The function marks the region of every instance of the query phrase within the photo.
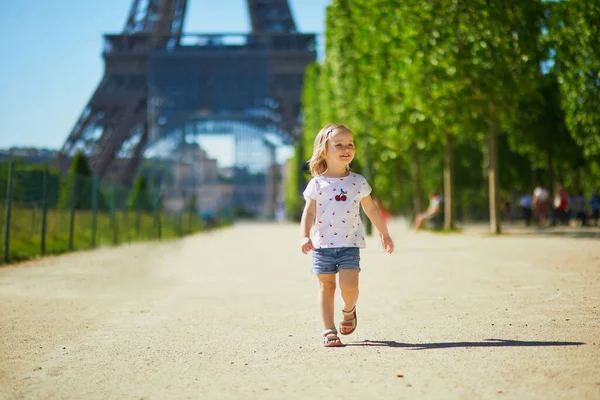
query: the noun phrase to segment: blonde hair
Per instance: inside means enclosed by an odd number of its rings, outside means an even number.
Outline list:
[[[346,131],[352,133],[352,132],[346,125],[334,123],[329,123],[321,129],[315,138],[313,148],[313,152],[309,162],[309,166],[312,176],[319,176],[327,170],[327,163],[324,157],[327,150],[327,143],[335,131]]]

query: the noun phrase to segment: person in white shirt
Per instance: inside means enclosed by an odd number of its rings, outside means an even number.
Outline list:
[[[312,178],[303,192],[306,201],[301,220],[301,251],[305,254],[312,251],[312,270],[317,276],[320,286],[320,304],[323,327],[323,347],[338,347],[343,345],[339,337],[334,320],[334,301],[336,289],[336,275],[339,275],[339,285],[344,305],[342,311],[343,318],[339,325],[339,334],[348,335],[355,331],[357,324],[356,304],[358,299],[358,280],[360,268],[360,249],[366,247],[363,226],[360,216],[360,206],[379,232],[384,249],[391,254],[394,249],[394,244],[375,204],[370,195],[371,187],[364,177],[351,171],[349,167],[355,153],[353,134],[349,128],[340,124],[328,124],[316,135],[312,156],[309,162]]]
[[[549,206],[550,196],[548,190],[544,188],[539,184],[534,190],[533,195],[533,207],[537,220],[540,225],[545,225],[547,220],[548,214],[550,209]]]
[[[441,212],[442,198],[440,195],[435,192],[432,192],[429,197],[429,204],[428,209],[424,212],[417,215],[414,222],[413,227],[414,230],[417,231],[421,228],[423,223],[428,219],[430,219],[436,215]]]

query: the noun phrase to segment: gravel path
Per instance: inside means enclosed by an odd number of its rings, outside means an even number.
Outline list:
[[[398,249],[392,256],[385,253],[373,237],[362,254],[361,295],[357,309],[359,318],[357,333],[343,339],[347,347],[335,349],[321,348],[316,279],[310,274],[310,257],[299,253],[299,227],[291,224],[243,223],[231,228],[168,242],[136,244],[66,255],[0,268],[0,399],[355,399],[543,399],[600,399],[600,238],[566,233],[549,235],[515,229],[511,234],[492,238],[479,226],[454,235],[408,232],[398,220],[390,228]]]

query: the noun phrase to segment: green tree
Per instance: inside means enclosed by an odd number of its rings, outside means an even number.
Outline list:
[[[542,9],[540,1],[534,0],[526,2],[493,0],[476,0],[459,3],[455,0],[458,5],[458,46],[460,65],[457,73],[468,82],[466,94],[467,105],[475,122],[483,122],[488,126],[486,160],[488,175],[490,228],[493,233],[500,233],[499,202],[499,179],[498,136],[502,129],[508,127],[515,117],[515,106],[521,99],[537,91],[537,78],[539,78],[539,63],[540,55],[539,38],[542,26]]]
[[[287,218],[292,220],[299,221],[300,219],[304,202],[301,194],[306,184],[308,176],[305,166],[307,161],[310,156],[314,139],[316,135],[321,128],[320,99],[321,66],[317,62],[307,66],[304,77],[302,98],[301,105],[301,111],[303,119],[302,132],[302,137],[297,140],[294,147],[294,155],[290,161],[287,173],[286,189],[284,202],[285,206],[285,213]]]
[[[583,149],[587,157],[600,155],[600,16],[600,0],[571,0],[552,3],[547,3],[548,35],[544,37],[551,49],[551,55],[555,54],[552,59],[562,95],[562,104],[565,110],[566,124],[572,136]]]
[[[73,200],[75,209],[90,209],[92,206],[93,187],[92,182],[93,179],[86,155],[81,152],[77,152],[72,161],[67,177],[63,179],[59,200],[59,207],[66,208],[71,207]]]
[[[149,211],[153,209],[153,205],[154,203],[146,182],[146,178],[142,175],[140,175],[135,179],[133,187],[129,195],[127,203],[128,208],[132,210],[138,210]]]

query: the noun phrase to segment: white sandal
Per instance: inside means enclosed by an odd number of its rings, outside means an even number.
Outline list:
[[[323,346],[326,347],[339,347],[343,346],[343,345],[340,339],[337,335],[337,333],[338,333],[336,329],[331,328],[324,331],[322,335],[323,335]]]
[[[340,334],[345,335],[349,335],[353,333],[356,329],[357,325],[356,304],[351,311],[346,311],[342,310],[342,314],[345,316],[353,316],[353,318],[349,320],[344,320],[340,321]],[[348,331],[344,332],[342,328],[351,329]]]

